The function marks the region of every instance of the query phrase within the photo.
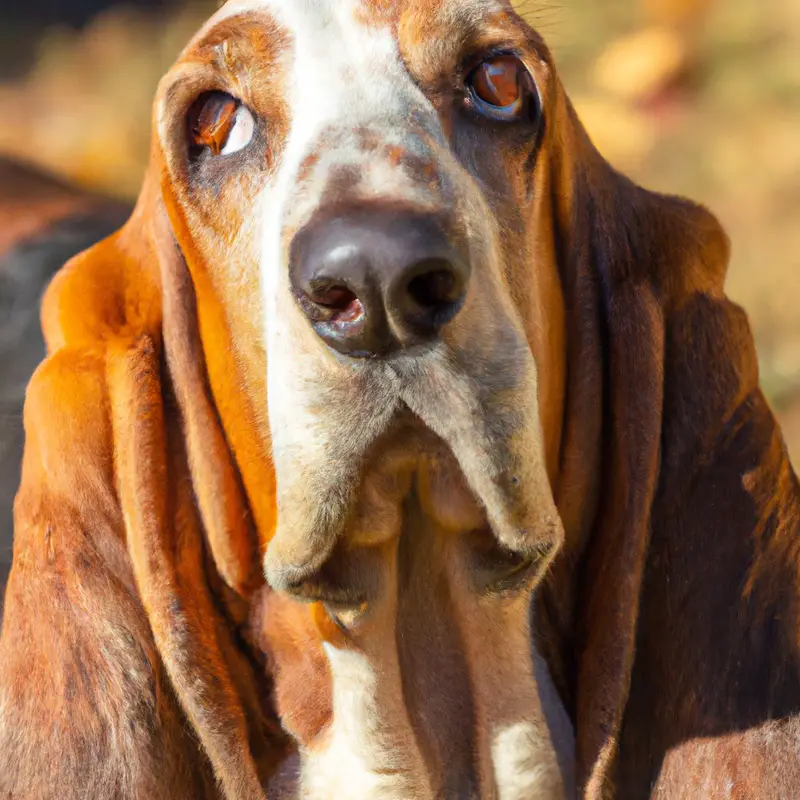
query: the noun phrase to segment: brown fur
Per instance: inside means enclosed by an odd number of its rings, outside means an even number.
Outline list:
[[[280,762],[301,744],[305,755],[322,749],[334,719],[330,666],[321,653],[330,644],[383,665],[376,696],[402,723],[397,748],[413,740],[402,769],[450,767],[438,789],[447,797],[466,789],[491,797],[490,729],[518,709],[542,704],[530,686],[529,593],[499,606],[472,589],[464,554],[498,543],[482,528],[488,514],[497,540],[510,549],[563,543],[541,586],[533,626],[539,649],[576,731],[578,780],[583,797],[788,797],[799,793],[798,749],[798,486],[773,419],[758,389],[755,355],[745,318],[722,294],[728,242],[712,215],[689,202],[644,191],[613,171],[593,149],[571,108],[540,39],[512,14],[462,14],[468,4],[410,1],[366,8],[392,17],[405,62],[441,117],[449,146],[442,151],[411,124],[410,132],[435,154],[433,188],[441,210],[475,223],[470,198],[496,222],[502,277],[490,273],[449,335],[454,381],[469,375],[485,400],[474,429],[459,428],[458,396],[452,421],[437,407],[442,373],[423,373],[402,397],[442,438],[401,428],[364,455],[367,480],[348,511],[347,530],[321,538],[275,535],[278,497],[270,451],[257,284],[257,244],[246,220],[288,128],[288,109],[264,104],[282,90],[278,56],[285,40],[259,16],[223,23],[231,45],[190,47],[161,90],[152,166],[133,218],[117,235],[67,264],[49,292],[42,317],[50,354],[28,387],[24,475],[16,507],[17,542],[0,647],[0,748],[12,767],[0,772],[0,791],[12,797],[262,797]],[[236,83],[244,70],[248,104],[274,121],[266,158],[252,163],[246,178],[193,186],[173,146],[182,136],[181,117],[168,114],[192,98],[209,76]],[[465,51],[501,35],[520,49],[543,98],[545,127],[540,144],[459,121],[446,80]],[[318,603],[307,606],[265,587],[258,568],[261,554],[303,568],[311,601],[316,581],[366,590],[374,610],[356,632],[344,638]],[[514,435],[504,441],[503,390],[536,389],[542,454],[518,453]],[[524,464],[527,494],[509,508],[475,501],[515,495],[509,487],[458,482],[454,459],[467,478],[481,456],[509,468]],[[509,372],[488,332],[520,330],[536,363],[538,383]],[[312,210],[322,201],[310,188],[321,160],[307,157],[297,195]],[[335,431],[354,403],[324,406]],[[369,149],[402,171],[409,159],[374,145]],[[505,444],[489,454],[473,443],[488,431]],[[547,492],[554,498],[560,520],[547,518]],[[287,761],[274,787],[290,785]]]

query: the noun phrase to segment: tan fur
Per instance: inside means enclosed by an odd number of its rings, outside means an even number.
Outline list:
[[[47,295],[42,318],[50,353],[28,389],[26,469],[17,503],[17,541],[0,649],[0,748],[15,766],[0,773],[0,790],[15,797],[35,786],[36,797],[498,797],[682,797],[699,784],[712,793],[731,782],[746,796],[792,796],[797,778],[756,766],[795,749],[798,486],[760,393],[749,330],[722,293],[728,242],[712,215],[689,202],[648,193],[614,172],[592,148],[563,91],[545,45],[505,2],[482,0],[281,3],[231,0],[190,44],[158,90],[151,166],[134,216],[119,233],[66,265]],[[364,208],[434,215],[473,272],[464,307],[434,345],[386,359],[347,361],[334,356],[308,326],[288,286],[291,239],[310,221]],[[543,128],[506,127],[467,114],[458,91],[465,59],[498,46],[517,51],[535,81],[543,111]],[[262,121],[251,147],[209,167],[187,162],[185,111],[209,87],[232,92]],[[505,590],[492,585],[484,566],[530,558],[526,579]]]

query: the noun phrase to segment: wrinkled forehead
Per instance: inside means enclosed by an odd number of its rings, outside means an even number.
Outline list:
[[[499,34],[506,25],[520,22],[508,0],[228,0],[195,37],[194,43],[201,43],[215,31],[233,22],[258,21],[269,22],[281,39],[283,54],[308,72],[314,69],[322,70],[315,78],[322,83],[352,78],[355,72],[366,67],[373,73],[390,67],[409,51],[422,51],[440,64],[461,51],[467,41],[480,42],[481,38]]]
[[[406,152],[418,153],[425,140],[445,145],[448,124],[437,112],[437,102],[453,95],[456,75],[472,54],[494,49],[523,51],[532,33],[506,0],[229,0],[206,24],[188,46],[165,85],[178,82],[204,89],[220,88],[238,97],[265,118],[273,134],[281,185],[288,199],[305,162],[321,152],[329,155],[328,161],[361,151],[377,135],[385,144],[401,144]],[[199,86],[201,73],[219,86]],[[166,112],[158,123],[163,132],[164,121],[175,115]],[[166,108],[175,108],[168,91]]]
[[[451,28],[467,28],[480,23],[484,17],[511,9],[509,0],[228,0],[206,26],[206,30],[228,17],[251,12],[269,14],[279,23],[287,28],[298,40],[320,31],[338,30],[342,32],[361,30],[397,29],[402,20],[416,20],[421,25],[433,21]]]

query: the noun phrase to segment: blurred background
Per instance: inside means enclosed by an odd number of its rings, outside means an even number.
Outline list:
[[[796,464],[800,465],[800,91],[800,0],[521,0],[518,5],[551,44],[564,81],[592,137],[609,160],[643,185],[663,191],[685,194],[708,205],[720,217],[733,238],[733,253],[728,292],[749,311],[761,358],[762,384],[781,418]],[[147,156],[150,131],[150,105],[156,82],[203,19],[212,12],[217,2],[144,2],[121,4],[96,0],[1,0],[0,13],[0,153],[11,153],[81,185],[125,199],[135,199]]]

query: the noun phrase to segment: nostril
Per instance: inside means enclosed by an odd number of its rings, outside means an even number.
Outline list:
[[[309,318],[313,321],[339,323],[350,323],[359,321],[364,316],[364,307],[362,302],[354,292],[345,285],[326,283],[309,289],[302,298],[304,307]]]
[[[405,289],[406,297],[406,320],[414,325],[437,328],[443,326],[453,318],[460,309],[463,302],[465,283],[460,274],[450,262],[442,259],[432,259],[418,264],[414,270],[414,275],[406,284]]]
[[[458,295],[454,292],[456,280],[452,272],[442,269],[438,269],[428,273],[418,275],[409,282],[407,289],[413,300],[423,308],[433,308],[457,300]]]

